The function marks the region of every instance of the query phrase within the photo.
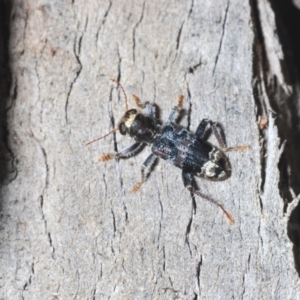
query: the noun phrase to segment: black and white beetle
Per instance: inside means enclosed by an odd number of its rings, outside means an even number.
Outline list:
[[[141,172],[141,181],[131,190],[135,193],[147,179],[156,160],[160,158],[168,161],[175,166],[182,169],[183,184],[190,192],[199,196],[219,206],[223,211],[231,223],[234,223],[234,218],[225,209],[221,203],[193,188],[193,175],[214,181],[220,181],[225,180],[231,176],[231,167],[228,159],[224,152],[238,149],[243,150],[247,149],[247,146],[243,146],[231,148],[227,148],[223,134],[219,132],[217,124],[207,119],[203,119],[198,126],[195,134],[176,124],[176,121],[179,116],[182,106],[183,96],[179,97],[177,106],[172,109],[167,122],[161,125],[156,118],[156,106],[148,102],[142,104],[138,97],[133,95],[136,105],[140,108],[145,109],[145,113],[140,112],[135,109],[128,109],[127,96],[122,86],[117,80],[110,79],[115,82],[122,88],[126,101],[126,111],[117,128],[104,136],[88,143],[86,145],[103,138],[112,133],[118,131],[123,135],[127,134],[136,141],[133,145],[124,149],[117,153],[103,155],[98,160],[103,162],[115,158],[128,158],[137,154],[146,145],[152,145],[151,153],[142,165]],[[211,128],[220,145],[222,150],[214,146],[207,141],[209,128]]]

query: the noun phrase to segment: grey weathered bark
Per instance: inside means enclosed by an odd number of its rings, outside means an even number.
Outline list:
[[[285,200],[280,196],[278,163],[283,150],[273,112],[276,99],[281,101],[277,108],[288,112],[287,102],[293,92],[293,86],[288,84],[283,69],[284,56],[276,32],[274,12],[267,0],[240,1],[236,0],[200,1],[50,1],[18,1],[12,2],[9,47],[12,82],[11,95],[7,102],[8,147],[13,154],[16,173],[1,188],[1,257],[0,299],[13,299],[217,299],[243,298],[250,299],[299,299],[299,280],[294,261],[292,244],[287,235],[289,215],[297,204],[295,199],[284,214]],[[158,164],[147,182],[136,195],[129,192],[140,177],[140,166],[151,149],[146,149],[135,158],[101,164],[96,161],[101,154],[120,149],[131,143],[130,139],[117,134],[84,148],[84,143],[111,130],[125,111],[123,95],[107,80],[111,77],[120,80],[129,95],[137,93],[142,99],[155,102],[160,108],[161,119],[165,120],[181,93],[185,96],[186,115],[181,124],[194,131],[202,118],[209,118],[222,124],[225,130],[227,142],[230,146],[248,144],[251,148],[246,152],[233,152],[229,154],[233,172],[231,178],[223,182],[212,182],[196,179],[201,191],[221,201],[235,218],[235,224],[230,225],[219,208],[198,197],[193,199],[183,187],[180,170],[162,161]],[[268,125],[260,129],[258,123],[267,119]]]

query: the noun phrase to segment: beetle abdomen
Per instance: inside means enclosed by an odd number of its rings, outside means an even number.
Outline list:
[[[231,167],[228,159],[224,152],[215,147],[214,146],[212,150],[209,154],[209,160],[205,163],[203,165],[201,169],[201,172],[195,174],[197,175],[197,176],[206,178],[211,180],[218,181],[226,180],[231,174]]]

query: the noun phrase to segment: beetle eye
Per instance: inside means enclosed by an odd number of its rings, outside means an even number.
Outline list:
[[[123,135],[127,134],[126,133],[126,125],[124,123],[120,123],[119,128],[120,133]]]

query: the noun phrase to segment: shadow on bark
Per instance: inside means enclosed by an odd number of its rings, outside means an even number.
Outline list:
[[[253,92],[257,108],[257,117],[268,117],[269,112],[262,96],[263,92],[262,86],[265,87],[276,121],[278,132],[281,142],[286,141],[285,148],[279,163],[279,172],[280,176],[279,185],[279,191],[281,196],[284,200],[283,213],[286,213],[288,205],[296,196],[300,194],[300,145],[300,107],[299,103],[300,91],[300,11],[292,4],[291,0],[270,0],[271,5],[275,14],[276,27],[278,36],[284,53],[284,58],[281,63],[285,82],[292,87],[292,92],[288,91],[278,83],[276,77],[270,78],[270,67],[266,51],[264,36],[261,25],[261,18],[258,6],[258,0],[249,0],[252,11],[252,18],[254,26],[255,37],[253,49],[254,54],[253,75]],[[293,244],[295,267],[300,276],[300,205],[292,213],[289,220],[287,229],[289,237]],[[262,138],[261,151],[261,177],[262,179],[261,190],[264,191],[265,169],[265,158],[267,154],[265,146],[265,131],[263,128],[260,132]]]
[[[7,102],[10,96],[11,82],[11,75],[9,55],[10,19],[12,5],[12,1],[8,1],[2,0],[0,3],[0,184],[6,184],[12,180],[16,177],[17,172],[14,166],[14,162],[12,153],[8,146],[7,141],[8,132],[7,125]]]
[[[287,140],[285,149],[279,164],[280,176],[280,182],[279,187],[282,198],[286,201],[285,210],[286,213],[287,204],[292,201],[295,196],[300,194],[300,122],[300,107],[299,103],[300,95],[300,38],[300,10],[293,5],[291,0],[272,0],[271,4],[274,10],[276,18],[276,26],[281,44],[284,52],[284,62],[281,64],[285,73],[285,78],[293,89],[292,96],[281,98],[282,93],[278,93],[277,97],[271,97],[274,110],[278,113],[277,124],[281,141]],[[291,214],[288,224],[288,235],[293,244],[294,257],[296,270],[300,276],[300,206],[298,205]],[[281,110],[281,102],[284,98],[285,103],[282,107],[286,107],[285,111]]]

